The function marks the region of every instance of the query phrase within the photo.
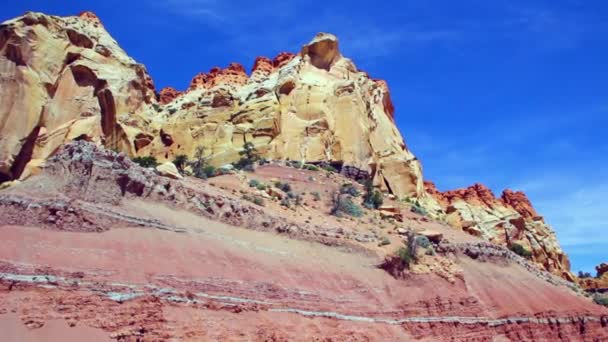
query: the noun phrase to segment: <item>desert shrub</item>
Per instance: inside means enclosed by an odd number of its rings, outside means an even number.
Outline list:
[[[172,115],[176,113],[177,111],[177,109],[175,108],[169,108],[168,111],[170,115]]]
[[[321,165],[321,167],[322,169],[331,173],[337,173],[338,171],[337,169],[330,165]]]
[[[510,250],[519,255],[525,258],[529,258],[532,256],[532,252],[528,250],[523,246],[520,244],[516,243],[512,243],[510,246]]]
[[[210,178],[216,176],[217,174],[217,170],[214,166],[210,165],[208,165],[203,168],[203,173],[204,173],[206,177]]]
[[[391,244],[391,242],[389,238],[387,237],[383,237],[381,241],[379,242],[378,246],[385,246]]]
[[[290,208],[291,206],[291,202],[289,198],[287,197],[283,197],[280,202],[280,205],[285,207]]]
[[[153,103],[152,106],[155,111],[158,112],[162,111],[162,109],[159,104],[155,103]]]
[[[254,145],[250,142],[246,142],[243,146],[243,150],[239,152],[241,156],[240,160],[233,164],[235,168],[251,172],[254,171],[254,163],[260,160],[260,157],[258,152]]]
[[[402,262],[405,267],[406,268],[410,268],[409,267],[415,260],[415,253],[407,246],[401,246],[397,251],[397,255]]]
[[[304,169],[312,171],[318,171],[320,170],[318,166],[311,164],[305,164],[301,167]]]
[[[356,187],[352,184],[346,183],[348,184],[343,184],[341,188],[340,189],[340,193],[350,195],[354,197],[358,197],[360,194]]]
[[[245,200],[246,200],[260,206],[264,206],[265,204],[263,198],[262,198],[258,196],[252,196],[248,194],[243,194],[242,198]]]
[[[428,215],[427,214],[426,210],[420,206],[418,202],[417,202],[412,206],[410,211],[417,214],[424,216]]]
[[[292,191],[291,185],[289,183],[275,182],[275,187],[276,187],[286,193],[288,193]]]
[[[303,167],[303,163],[299,161],[287,161],[287,166],[299,169]]]
[[[292,191],[288,191],[290,192],[287,192],[287,197],[291,199],[295,199],[297,195]]]
[[[415,239],[416,239],[416,244],[421,247],[426,249],[427,248],[431,247],[431,243],[427,237],[422,235],[418,235]]]
[[[311,192],[312,197],[313,195],[313,199],[314,201],[318,201],[322,198],[321,197],[320,193],[315,191],[316,192]]]
[[[183,154],[179,154],[181,155],[176,155],[173,161],[172,160],[173,163],[180,172],[183,172],[183,170],[188,161],[187,156]]]
[[[264,206],[264,202],[263,198],[256,196],[255,196],[253,200],[253,203],[260,206]]]
[[[297,194],[294,199],[295,201],[295,205],[297,206],[301,206],[303,202],[303,197],[299,194]]]
[[[188,164],[192,169],[192,173],[196,178],[206,179],[210,176],[207,175],[206,168],[208,166],[206,158],[204,156],[204,152],[205,150],[203,146],[198,146],[195,151],[194,159],[188,162]]]
[[[137,157],[133,158],[133,162],[134,162],[141,166],[141,167],[148,168],[152,167],[153,168],[159,165],[155,157],[151,156],[145,156],[143,157]]]
[[[249,182],[249,186],[252,187],[256,187],[261,184],[258,180],[254,179],[251,179]]]
[[[592,278],[594,277],[590,274],[592,273],[580,271],[578,273],[578,278],[583,279],[588,278]]]
[[[608,298],[606,297],[595,297],[594,300],[595,303],[601,305],[608,307]]]
[[[354,203],[351,198],[346,197],[342,197],[338,192],[332,199],[333,205],[331,210],[331,214],[340,217],[343,213],[353,217],[359,217],[363,216],[363,212],[360,206]]]
[[[369,209],[378,209],[383,203],[383,198],[381,192],[377,190],[374,190],[372,181],[373,180],[369,179],[364,182],[365,189],[365,193],[363,199],[364,206]]]
[[[255,187],[259,190],[263,191],[267,189],[267,185],[263,183],[260,183]]]

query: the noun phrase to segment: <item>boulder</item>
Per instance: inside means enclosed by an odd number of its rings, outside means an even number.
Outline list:
[[[162,164],[161,164],[156,167],[156,171],[162,176],[174,179],[182,179],[183,177],[179,172],[176,167],[174,163],[170,162],[166,162]]]

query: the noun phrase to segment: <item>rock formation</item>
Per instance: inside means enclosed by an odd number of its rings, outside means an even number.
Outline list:
[[[28,177],[62,143],[77,138],[96,141],[132,155],[153,155],[162,161],[171,160],[175,154],[192,155],[197,146],[204,145],[212,164],[221,165],[235,161],[245,142],[252,142],[267,158],[317,162],[325,161],[358,169],[373,177],[376,185],[399,196],[416,196],[423,193],[420,164],[408,149],[393,122],[393,108],[386,83],[371,79],[340,53],[338,41],[334,35],[320,33],[297,54],[281,53],[272,60],[262,57],[257,59],[250,78],[241,64],[233,63],[224,69],[217,67],[195,76],[185,93],[165,87],[155,99],[153,84],[144,67],[127,56],[105,30],[95,15],[87,11],[80,16],[63,18],[30,13],[2,24],[0,69],[3,74],[0,84],[1,111],[0,174],[3,180]]]
[[[434,216],[444,216],[451,225],[489,241],[508,246],[516,241],[533,252],[533,260],[546,269],[570,279],[568,259],[560,248],[553,232],[537,214],[523,193],[506,191],[499,200],[484,186],[478,185],[462,190],[439,192],[429,183],[425,191],[420,163],[407,147],[394,122],[395,110],[385,81],[373,79],[340,53],[338,38],[322,32],[316,36],[297,53],[282,52],[274,58],[257,57],[249,76],[242,64],[232,63],[226,68],[213,67],[209,72],[196,74],[185,92],[166,87],[158,93],[144,66],[131,59],[109,35],[98,18],[90,11],[77,16],[59,17],[30,12],[0,25],[0,181],[25,179],[39,171],[47,159],[63,144],[72,140],[88,140],[133,156],[154,156],[161,162],[171,161],[176,155],[184,154],[192,157],[197,147],[203,146],[209,162],[217,167],[236,161],[246,142],[250,142],[268,159],[291,160],[313,163],[330,163],[346,175],[358,179],[370,177],[375,186],[400,198],[416,198]]]
[[[0,31],[0,181],[27,177],[63,143],[77,138],[99,142],[113,148],[135,153],[134,140],[148,120],[147,115],[153,113],[151,104],[155,102],[154,86],[143,65],[138,64],[125,53],[109,35],[94,14],[87,12],[75,17],[58,17],[30,12],[21,17],[1,23]]]
[[[452,226],[496,244],[508,247],[518,243],[532,253],[532,260],[548,271],[573,281],[574,277],[570,272],[570,265],[567,255],[562,251],[555,234],[551,227],[545,223],[543,217],[539,216],[524,193],[504,190],[500,198],[495,197],[491,190],[481,184],[476,184],[464,189],[440,192],[432,182],[425,181],[426,192],[435,199],[436,203],[431,200],[427,206],[436,208],[446,221]]]
[[[595,291],[608,292],[608,263],[602,263],[596,267],[597,274],[595,278],[579,278],[578,281],[581,287],[588,291],[593,292]]]

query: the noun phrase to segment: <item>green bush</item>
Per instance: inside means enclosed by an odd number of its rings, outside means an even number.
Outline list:
[[[595,297],[594,300],[595,303],[601,305],[608,307],[608,298],[606,297]]]
[[[340,217],[343,213],[353,217],[359,217],[363,216],[363,212],[360,206],[354,203],[350,197],[343,198],[339,193],[334,196],[333,201],[333,206],[330,214]]]
[[[354,197],[358,197],[360,194],[356,187],[352,184],[346,183],[348,184],[343,184],[341,188],[340,189],[340,193],[350,195]]]
[[[318,201],[322,198],[321,197],[320,193],[315,191],[316,192],[311,192],[312,197],[313,195],[313,199],[314,201]]]
[[[431,243],[427,237],[422,235],[418,235],[417,237],[416,235],[416,244],[421,247],[426,249],[427,247],[428,249],[431,245]]]
[[[416,202],[411,208],[411,212],[424,216],[427,216],[427,213],[425,209],[423,208]]]
[[[391,242],[389,238],[387,237],[383,237],[381,241],[379,242],[378,246],[385,246],[391,244]]]
[[[288,193],[292,191],[291,185],[289,183],[275,182],[275,187],[276,187],[286,193]]]
[[[267,185],[263,183],[260,183],[255,187],[259,190],[263,191],[267,189]]]
[[[516,243],[512,243],[510,246],[510,250],[519,255],[525,258],[529,258],[532,256],[532,252],[528,250],[523,246],[520,244]]]
[[[241,159],[232,165],[236,168],[242,170],[253,172],[254,170],[253,164],[261,159],[259,154],[257,150],[251,142],[246,142],[243,146],[243,150],[238,153],[241,155]]]
[[[215,167],[211,165],[208,165],[203,168],[203,172],[208,178],[213,177],[217,175],[217,171]]]
[[[134,162],[141,166],[141,167],[148,168],[152,167],[153,168],[159,165],[155,157],[151,156],[145,156],[143,157],[137,157],[133,158],[133,162]]]
[[[303,167],[303,163],[299,161],[287,161],[287,166],[299,169]]]
[[[180,172],[183,172],[184,168],[188,161],[187,156],[184,154],[178,154],[180,155],[176,155],[173,161],[173,163]]]
[[[315,165],[309,164],[305,164],[301,167],[304,169],[312,171],[318,171],[321,169]]]
[[[285,207],[289,208],[291,207],[291,203],[289,198],[287,197],[283,197],[280,202],[280,205]]]
[[[412,264],[415,259],[415,255],[411,251],[409,247],[407,246],[402,246],[404,247],[400,247],[397,251],[397,255],[405,266],[408,267]]]
[[[371,209],[377,209],[382,206],[383,202],[383,197],[381,192],[377,190],[374,190],[373,184],[371,179],[368,179],[364,182],[365,192],[363,199],[363,204],[366,208]]]
[[[337,169],[330,165],[321,165],[321,167],[322,169],[331,173],[337,173],[338,171]]]
[[[203,154],[205,150],[203,146],[197,146],[194,156],[194,160],[188,162],[188,165],[192,168],[192,172],[195,177],[202,179],[207,179],[208,177],[206,170],[207,165],[207,161]]]
[[[260,206],[264,206],[264,202],[263,198],[256,196],[255,198],[254,196],[253,203]]]
[[[256,187],[261,184],[258,180],[254,179],[251,179],[249,182],[249,186],[252,187]]]

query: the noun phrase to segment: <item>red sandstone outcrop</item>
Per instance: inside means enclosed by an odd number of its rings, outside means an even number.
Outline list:
[[[538,215],[527,197],[523,192],[519,191],[515,192],[511,190],[507,189],[502,192],[501,200],[507,205],[513,208],[525,218],[531,218],[538,217]]]
[[[102,24],[100,20],[96,14],[90,11],[83,11],[78,15],[79,17],[101,25]]]
[[[240,63],[231,63],[227,68],[223,69],[216,67],[212,68],[208,73],[199,73],[193,78],[189,87],[189,90],[193,90],[198,88],[209,89],[219,85],[226,85],[241,86],[247,83],[248,77],[244,68]]]
[[[586,290],[591,292],[600,291],[604,292],[608,290],[608,263],[603,263],[595,267],[597,272],[595,278],[578,278],[578,282],[581,287]]]
[[[166,87],[162,89],[161,90],[158,97],[158,99],[159,103],[164,105],[169,103],[176,99],[176,98],[184,93],[181,92],[176,90],[175,88],[171,87]]]
[[[296,57],[296,54],[289,52],[280,52],[273,60],[273,65],[275,69],[278,69],[284,66]]]
[[[436,204],[443,213],[445,220],[451,225],[472,235],[481,237],[491,242],[509,247],[515,244],[520,244],[532,253],[532,260],[548,271],[567,279],[573,281],[574,277],[570,270],[570,264],[568,258],[560,246],[554,232],[537,213],[524,193],[504,190],[500,198],[496,198],[492,191],[482,184],[475,184],[467,188],[441,192],[435,187],[434,183],[426,181],[425,186],[426,192],[434,199]],[[426,203],[428,207],[434,208],[433,203]]]

